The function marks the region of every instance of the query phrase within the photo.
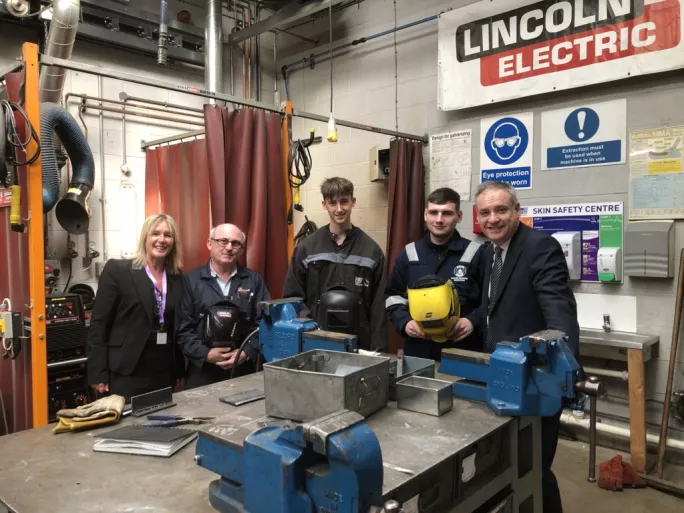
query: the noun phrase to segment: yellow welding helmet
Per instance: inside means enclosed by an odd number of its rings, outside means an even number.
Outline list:
[[[418,280],[407,289],[409,312],[413,320],[417,322],[428,337],[437,342],[447,342],[447,334],[460,317],[460,305],[457,292],[450,280],[434,275],[429,275]]]

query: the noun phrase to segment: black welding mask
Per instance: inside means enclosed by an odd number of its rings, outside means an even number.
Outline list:
[[[206,345],[212,348],[220,347],[233,349],[239,346],[247,335],[248,325],[247,316],[235,302],[226,300],[217,303],[205,312],[203,323],[204,338]]]
[[[356,334],[358,330],[360,322],[360,299],[357,293],[353,292],[342,286],[337,286],[330,289],[321,296],[318,306],[318,312],[316,321],[321,329],[328,331],[351,334]]]

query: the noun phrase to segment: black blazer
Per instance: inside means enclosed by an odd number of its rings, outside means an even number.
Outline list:
[[[576,301],[568,283],[569,275],[565,258],[559,242],[549,235],[520,223],[519,227],[512,239],[506,253],[496,297],[492,298],[493,304],[489,324],[495,344],[502,341],[517,341],[520,337],[545,329],[556,329],[568,334],[569,344],[576,357],[579,356],[579,328]],[[487,313],[490,300],[489,289],[493,258],[493,245],[488,245],[485,254],[485,275],[482,290],[482,302],[480,308],[468,317],[483,340],[487,323]]]
[[[99,280],[90,323],[88,338],[88,384],[109,383],[109,371],[124,375],[130,375],[134,370],[142,354],[146,341],[155,328],[153,321],[153,312],[156,302],[153,285],[144,268],[136,265],[130,260],[120,259],[109,259]],[[174,275],[167,273],[167,305],[175,305],[175,325],[168,328],[168,343],[173,344],[175,364],[177,374],[183,362],[179,362],[175,345],[175,340],[182,296],[182,274]],[[179,379],[182,375],[175,375]]]

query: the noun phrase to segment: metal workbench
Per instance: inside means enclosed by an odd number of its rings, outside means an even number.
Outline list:
[[[524,511],[541,512],[540,445],[540,419],[498,417],[485,406],[455,399],[453,410],[439,418],[397,409],[395,402],[366,420],[380,441],[385,466],[383,492],[385,500],[393,498],[405,503],[408,513],[417,502],[417,495],[423,493],[421,502],[434,504],[432,511],[472,512],[477,511],[517,512],[522,502]],[[161,513],[190,511],[197,513],[213,511],[208,502],[208,484],[218,476],[196,465],[193,442],[170,458],[162,458],[93,452],[93,436],[113,427],[81,433],[53,435],[49,426],[0,437],[0,513],[4,506],[13,513],[138,512]],[[197,416],[217,416],[216,422],[201,427],[215,435],[241,441],[248,434],[273,419],[265,417],[264,400],[236,408],[220,402],[217,398],[239,391],[263,387],[263,373],[240,378],[175,394],[176,406],[163,412]],[[141,423],[147,420],[127,417],[121,423]]]

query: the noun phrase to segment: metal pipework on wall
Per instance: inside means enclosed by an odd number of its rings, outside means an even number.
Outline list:
[[[167,24],[168,14],[168,0],[161,0],[160,9],[160,20],[157,52],[158,64],[163,65],[167,65],[168,36],[168,28]]]
[[[69,59],[71,56],[77,32],[80,14],[80,0],[61,0],[53,3],[53,13],[45,47],[45,54],[51,56],[65,59]],[[40,83],[39,92],[40,102],[51,102],[59,105],[66,75],[66,70],[55,66],[49,66],[42,69],[40,73]]]
[[[198,108],[194,108],[162,101],[153,100],[129,95],[123,91],[119,93],[119,99],[124,102],[131,102],[161,106],[170,109],[183,110],[202,114],[204,109]],[[163,112],[167,112],[166,110]]]
[[[116,109],[103,106],[96,104],[84,103],[82,108],[89,109],[94,109],[103,112],[107,112],[124,115],[125,114],[129,116],[135,116],[149,119],[153,119],[196,126],[204,126],[204,122],[174,118],[170,117],[131,111],[127,109]]]
[[[219,93],[223,92],[223,51],[222,12],[221,0],[207,0],[206,24],[205,33],[205,87],[210,91]],[[215,104],[216,99],[210,99],[208,103]]]
[[[149,78],[129,73],[117,71],[84,63],[41,55],[41,65],[57,65],[69,70],[79,71],[117,80],[149,86],[172,91],[177,91],[197,97],[212,98],[229,103],[256,108],[266,111],[283,114],[281,106],[258,102],[221,93],[215,93],[178,83]],[[427,135],[419,135],[390,130],[379,127],[344,120],[336,119],[338,125],[400,138],[428,143]],[[293,116],[328,123],[328,117],[293,109]]]
[[[83,100],[114,104],[123,106],[124,110],[131,115],[134,115],[138,112],[130,109],[137,109],[161,112],[168,114],[176,114],[190,118],[199,119],[203,120],[204,119],[203,115],[193,114],[188,114],[181,112],[177,112],[166,109],[141,105],[132,104],[127,101],[119,101],[96,97],[83,94],[73,93],[67,93],[65,96],[65,103],[67,103],[71,97],[79,98]]]
[[[299,65],[307,64],[314,66],[316,61],[324,57],[329,58],[335,53],[380,37],[392,34],[419,25],[435,20],[439,18],[438,14],[384,31],[360,38],[345,44],[336,47],[332,49],[317,53],[286,65],[282,66],[281,70],[285,85],[285,89],[286,99],[289,98],[288,86],[287,82],[288,78],[288,70]]]

